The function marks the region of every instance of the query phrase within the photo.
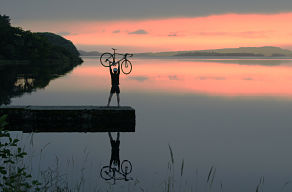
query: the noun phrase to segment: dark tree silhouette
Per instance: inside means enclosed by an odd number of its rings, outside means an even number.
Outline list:
[[[31,63],[36,63],[40,64],[40,60],[42,61],[41,64],[48,64],[57,63],[61,64],[65,62],[74,64],[83,62],[79,56],[79,53],[75,47],[72,42],[58,35],[51,33],[33,33],[29,31],[26,31],[18,27],[12,27],[10,23],[10,18],[5,15],[0,15],[0,60],[25,60]]]

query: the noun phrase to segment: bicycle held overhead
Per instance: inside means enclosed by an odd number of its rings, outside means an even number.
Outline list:
[[[116,52],[117,49],[112,48],[114,52],[113,54],[108,52],[104,53],[100,56],[100,62],[104,67],[108,67],[118,65],[121,63],[121,69],[124,74],[130,74],[132,70],[132,65],[130,61],[129,61],[127,57],[131,57],[134,55],[132,54],[127,53],[123,54],[117,53]],[[118,60],[116,60],[116,56],[118,55],[122,56],[122,58]]]

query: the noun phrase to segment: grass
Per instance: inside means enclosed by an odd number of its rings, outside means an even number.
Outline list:
[[[189,170],[186,165],[185,159],[180,160],[176,158],[173,148],[168,144],[169,158],[167,165],[167,176],[162,180],[163,186],[161,190],[154,188],[146,189],[141,181],[137,179],[131,182],[120,182],[116,185],[112,185],[112,183],[103,181],[99,183],[94,189],[94,191],[123,191],[134,192],[139,191],[144,192],[148,191],[177,192],[213,192],[217,191],[222,192],[224,191],[223,182],[218,180],[217,176],[217,169],[215,165],[209,166],[211,167],[207,170],[200,175],[198,169],[195,170],[193,179],[184,174]],[[86,191],[86,186],[88,182],[85,177],[89,170],[84,167],[80,168],[80,179],[75,183],[70,182],[70,175],[61,172],[60,164],[60,160],[56,155],[55,160],[55,165],[53,168],[49,168],[45,170],[40,170],[40,180],[43,185],[43,191],[48,192],[54,191],[61,192],[81,192]],[[265,177],[261,177],[253,192],[264,192]],[[77,168],[75,160],[71,159],[70,161],[67,161],[67,167],[71,169],[75,169]],[[88,152],[86,147],[83,152],[83,160],[84,164],[88,163]],[[285,191],[292,181],[289,181],[285,183],[280,191]],[[50,145],[48,144],[42,148],[41,152],[44,153],[45,149]],[[97,172],[97,176],[99,176]]]
[[[181,179],[183,176],[185,167],[185,163],[184,159],[182,159],[181,164],[177,165],[180,167],[179,173],[175,174],[175,161],[174,152],[171,146],[169,145],[168,145],[170,157],[168,164],[168,177],[165,181],[165,186],[163,191],[166,192],[188,192],[186,191],[195,192],[207,192],[216,191],[223,192],[224,190],[222,181],[219,181],[215,182],[216,178],[217,169],[213,164],[210,168],[206,175],[206,178],[204,182],[200,183],[201,185],[206,186],[199,189],[198,188],[198,183],[199,173],[197,168],[195,171],[195,175],[192,179],[194,180],[190,182],[191,187],[186,181],[186,180]],[[250,191],[253,192],[264,192],[265,177],[261,176],[257,185],[254,191]],[[292,182],[292,180],[285,182],[282,187],[279,191],[284,192]],[[181,178],[177,179],[176,180],[175,176],[179,175]],[[194,189],[193,184],[195,184],[195,188]]]
[[[175,162],[174,153],[172,147],[168,145],[170,157],[170,159],[168,163],[168,177],[165,181],[164,184],[165,182],[164,192],[175,192],[194,191],[199,192],[198,189],[198,179],[199,175],[198,173],[198,169],[196,169],[195,174],[195,182],[192,182],[191,181],[189,185],[188,182],[183,178],[184,174],[185,165],[185,161],[186,160],[182,159],[180,164],[179,165],[180,169],[179,170],[179,175],[176,174],[175,168],[176,167]],[[205,191],[209,192],[212,191],[212,187],[214,183],[216,172],[216,167],[212,166],[211,166],[207,175],[207,177],[205,181]],[[223,191],[223,186],[221,182],[220,191]],[[193,184],[195,183],[195,190],[193,190]],[[176,178],[176,175],[179,177],[180,178]]]

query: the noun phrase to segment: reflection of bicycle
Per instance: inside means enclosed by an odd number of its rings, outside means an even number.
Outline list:
[[[111,166],[106,166],[102,167],[102,168],[100,172],[100,176],[105,180],[113,180],[115,185],[116,180],[122,180],[126,181],[133,180],[133,178],[128,178],[127,175],[131,173],[132,169],[132,166],[130,161],[128,160],[123,160],[123,162],[121,164],[121,171],[120,171],[114,167],[114,168],[109,167]],[[118,176],[115,174],[118,173]]]
[[[120,63],[121,61],[121,68],[123,73],[125,74],[129,74],[132,70],[132,65],[130,61],[129,61],[127,57],[131,57],[134,55],[128,53],[124,54],[116,53],[116,49],[112,48],[114,52],[113,54],[109,53],[110,52],[103,53],[100,57],[100,61],[103,66],[107,67],[111,66],[115,66],[115,65]],[[116,55],[119,55],[123,56],[121,60],[116,61]]]

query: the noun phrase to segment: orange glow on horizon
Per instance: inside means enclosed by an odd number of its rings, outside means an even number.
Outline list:
[[[186,94],[190,93],[197,94],[202,94],[228,96],[279,96],[292,97],[292,89],[288,88],[292,81],[292,65],[267,66],[257,65],[243,65],[228,63],[219,63],[210,61],[206,62],[202,61],[187,61],[165,60],[161,61],[154,60],[150,62],[149,60],[135,60],[134,65],[133,72],[128,76],[122,74],[120,78],[121,86],[122,90],[130,91],[151,92],[163,92],[175,94]],[[73,75],[82,77],[88,79],[88,82],[80,82],[80,87],[87,85],[89,89],[104,89],[105,85],[110,85],[110,79],[108,69],[100,66],[84,66],[73,71]],[[90,86],[94,81],[94,87]],[[76,81],[75,87],[78,83]]]

